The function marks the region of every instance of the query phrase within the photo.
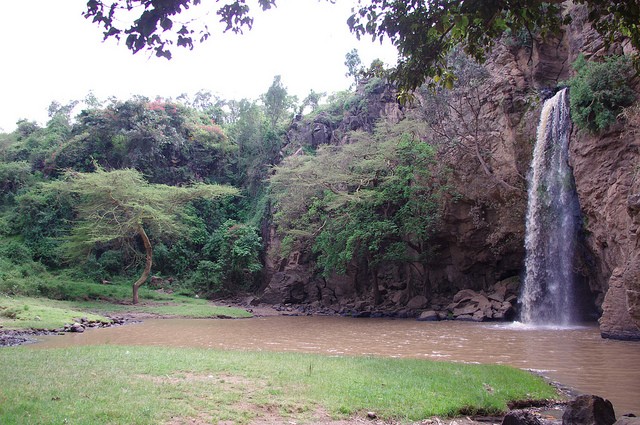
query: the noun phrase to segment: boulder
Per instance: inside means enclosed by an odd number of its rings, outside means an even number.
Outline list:
[[[631,416],[623,416],[615,422],[614,425],[640,425],[640,419],[639,417]]]
[[[595,395],[581,395],[568,403],[563,414],[562,419],[563,425],[613,425],[616,421],[614,409],[611,402]]]
[[[515,312],[513,305],[509,302],[504,301],[498,308],[494,310],[493,318],[497,320],[510,320],[514,316]]]
[[[406,306],[409,309],[415,309],[413,310],[425,308],[428,304],[428,300],[425,296],[421,295],[416,295],[418,296],[414,296],[411,300],[410,299]]]
[[[463,307],[453,309],[453,313],[454,317],[456,317],[466,315],[473,315],[478,309],[476,305],[474,305],[470,304]]]
[[[525,410],[514,410],[507,413],[503,418],[502,425],[543,425],[538,416],[529,411]]]
[[[77,322],[75,322],[70,326],[69,331],[72,332],[81,333],[85,331],[85,327],[81,324]]]
[[[491,318],[491,317],[486,315],[482,310],[478,310],[472,315],[473,321],[480,322],[482,322],[486,320]]]
[[[468,289],[458,292],[454,298],[454,302],[447,307],[452,313],[453,317],[457,319],[461,316],[470,316],[470,318],[464,318],[460,320],[484,321],[496,318],[501,319],[505,319],[505,314],[500,312],[503,303],[490,299],[484,295]]]
[[[419,321],[436,321],[440,320],[439,314],[436,311],[432,310],[428,310],[430,311],[425,311],[421,313],[419,317],[416,319]]]
[[[408,301],[409,297],[406,292],[403,291],[399,291],[394,293],[391,297],[391,303],[394,305],[406,305],[407,301]]]
[[[487,297],[489,300],[493,300],[499,302],[503,302],[505,299],[505,295],[506,291],[499,291],[501,292],[496,291],[488,295]]]
[[[459,303],[471,300],[474,297],[478,295],[476,292],[470,289],[463,289],[454,295],[453,302],[454,303]]]

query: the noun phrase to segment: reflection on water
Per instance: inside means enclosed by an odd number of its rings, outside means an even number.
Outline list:
[[[41,337],[43,342],[31,347],[44,348],[105,344],[192,347],[237,350],[291,351],[332,355],[362,355],[419,358],[451,361],[504,364],[540,371],[547,377],[582,392],[596,394],[611,400],[618,414],[633,412],[640,415],[640,343],[601,339],[597,327],[545,328],[533,328],[518,324],[485,324],[449,321],[437,322],[420,322],[408,320],[362,319],[334,317],[266,317],[236,320],[182,319],[148,320],[143,323],[111,328],[90,330],[81,334]]]

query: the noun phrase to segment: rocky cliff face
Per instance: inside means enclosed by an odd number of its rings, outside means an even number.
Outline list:
[[[391,267],[383,268],[380,277],[383,305],[374,306],[369,296],[358,290],[360,276],[349,274],[325,280],[313,274],[313,257],[309,252],[297,251],[287,258],[269,257],[269,279],[262,297],[263,302],[302,304],[332,312],[370,313],[381,310],[401,315],[418,313],[431,308],[451,315],[452,296],[462,289],[471,289],[489,296],[508,279],[512,288],[524,269],[524,220],[526,205],[526,182],[543,92],[571,75],[570,65],[579,51],[591,56],[607,53],[596,34],[582,24],[580,7],[570,7],[575,22],[555,41],[503,39],[496,47],[489,61],[482,68],[464,67],[473,85],[440,95],[447,110],[434,108],[428,92],[418,93],[416,104],[402,109],[396,102],[393,90],[387,85],[361,86],[358,106],[344,111],[341,116],[324,113],[311,120],[297,119],[289,133],[289,152],[294,154],[306,146],[348,143],[348,131],[359,129],[370,131],[378,118],[389,118],[396,122],[408,116],[419,117],[429,124],[429,140],[439,147],[440,162],[451,165],[451,183],[457,194],[446,202],[442,221],[434,242],[439,248],[429,265],[428,279],[434,295],[409,293],[401,271]],[[640,223],[640,185],[635,178],[638,161],[638,127],[621,125],[606,135],[592,136],[575,131],[572,135],[571,152],[577,190],[585,219],[584,241],[579,252],[579,278],[586,304],[604,309],[601,325],[605,337],[632,338],[640,334],[640,253],[636,234]],[[279,239],[276,229],[272,229],[271,248],[277,247]]]
[[[602,298],[597,299],[598,304],[602,304],[602,315],[600,319],[601,334],[606,337],[621,339],[640,339],[640,307],[638,296],[640,287],[638,231],[639,218],[637,200],[640,195],[640,187],[637,182],[638,164],[640,160],[640,139],[638,111],[637,107],[626,111],[626,118],[603,134],[593,135],[574,129],[571,140],[571,152],[570,157],[583,216],[586,245],[593,255],[587,267],[591,270],[592,286],[603,288]],[[577,17],[567,31],[566,41],[573,61],[579,52],[588,58],[609,54],[623,54],[624,44],[617,44],[607,49],[596,33],[579,19],[583,12],[581,7],[573,7],[573,12]]]
[[[596,282],[608,289],[602,306],[601,331],[604,336],[618,338],[637,338],[640,334],[637,326],[631,319],[628,310],[634,303],[628,304],[626,286],[634,281],[633,275],[638,253],[636,232],[638,228],[634,222],[637,218],[637,212],[633,203],[633,189],[639,158],[640,139],[631,136],[621,127],[607,134],[597,137],[580,133],[574,133],[572,141],[571,158],[585,224],[586,242],[594,254],[592,268]]]

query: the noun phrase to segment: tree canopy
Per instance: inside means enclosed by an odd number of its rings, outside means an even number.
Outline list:
[[[146,280],[152,268],[152,247],[148,232],[152,231],[156,237],[165,234],[177,234],[182,228],[179,219],[182,207],[187,203],[198,198],[215,198],[225,195],[232,195],[238,193],[236,189],[226,186],[199,184],[189,187],[180,187],[157,184],[149,184],[138,171],[131,169],[108,171],[97,168],[95,172],[87,173],[68,171],[62,179],[42,184],[43,190],[53,190],[74,196],[77,221],[73,228],[71,236],[66,245],[68,253],[73,256],[84,255],[98,244],[117,243],[135,246],[137,237],[142,241],[145,252],[146,264],[142,275],[133,285],[133,302],[138,303],[138,289]]]
[[[461,1],[457,0],[359,0],[347,22],[352,32],[359,37],[368,35],[375,39],[389,38],[399,51],[398,63],[390,75],[402,89],[414,90],[430,79],[447,84],[452,78],[447,61],[448,52],[460,44],[466,53],[479,61],[484,60],[497,38],[507,31],[514,33],[524,32],[543,36],[560,31],[561,26],[570,22],[571,16],[561,14],[563,3],[559,0],[546,1],[532,0]],[[104,39],[125,37],[126,46],[134,53],[144,49],[152,50],[159,57],[171,58],[171,47],[175,45],[192,49],[195,41],[207,40],[211,34],[206,24],[196,19],[179,23],[176,17],[192,6],[201,6],[201,0],[88,0],[84,16],[104,28]],[[635,48],[640,50],[640,7],[636,0],[615,1],[599,0],[574,0],[579,4],[585,4],[588,10],[588,20],[608,43],[621,36],[627,37]],[[224,31],[242,32],[244,28],[250,29],[253,23],[252,11],[245,0],[224,1],[216,0],[220,4],[216,12],[225,26]],[[276,0],[256,0],[261,10],[267,10],[276,5]]]
[[[225,100],[203,91],[191,97],[183,95],[176,100],[136,96],[126,101],[92,99],[74,119],[71,115],[75,101],[65,105],[53,102],[50,108],[50,121],[43,127],[26,120],[20,121],[15,132],[0,135],[0,255],[0,270],[7,263],[26,268],[26,272],[15,269],[10,277],[0,272],[0,291],[14,291],[14,286],[32,294],[61,297],[62,292],[45,277],[41,281],[31,278],[15,283],[14,276],[40,275],[55,270],[89,282],[120,281],[134,282],[144,272],[146,252],[142,235],[131,227],[127,217],[139,216],[153,250],[153,271],[156,284],[187,295],[212,296],[251,289],[258,285],[263,261],[261,231],[268,209],[267,178],[271,166],[281,155],[286,128],[298,104],[270,105],[278,114],[273,126],[273,114],[263,100]],[[100,210],[86,191],[99,193],[107,189],[116,200],[125,197],[132,205],[123,204],[122,217],[96,225],[84,221],[82,212],[86,209],[87,219]],[[174,193],[197,194],[203,183],[235,185],[243,196],[197,198],[184,205],[176,205]],[[311,92],[304,104],[316,109],[321,94]],[[291,102],[282,81],[278,78],[279,96]],[[131,230],[126,236],[118,237],[127,226]]]
[[[435,148],[420,138],[420,123],[407,120],[399,124],[384,122],[378,124],[373,135],[365,132],[350,133],[350,143],[340,146],[323,145],[312,155],[301,154],[286,158],[270,179],[275,212],[274,219],[278,231],[283,237],[281,254],[285,256],[294,251],[313,251],[319,271],[327,278],[334,273],[345,275],[350,267],[355,282],[357,275],[366,276],[375,304],[381,301],[377,280],[379,266],[396,262],[412,268],[407,279],[411,291],[430,293],[428,278],[423,271],[434,249],[430,240],[440,221],[440,201],[447,191],[446,172],[439,167],[435,158]]]
[[[180,22],[175,18],[193,6],[201,5],[201,0],[88,0],[84,16],[104,28],[104,39],[114,37],[119,40],[124,36],[127,48],[135,53],[144,49],[153,50],[158,57],[171,58],[170,46],[175,45],[192,49],[195,41],[203,41],[209,38],[210,32],[207,25],[202,23],[198,24],[191,21]],[[216,11],[222,23],[226,25],[225,31],[242,32],[243,28],[251,28],[254,20],[250,14],[250,7],[246,4],[246,0],[227,1]],[[257,0],[262,10],[267,10],[275,5],[275,0]],[[126,18],[134,16],[132,20]]]

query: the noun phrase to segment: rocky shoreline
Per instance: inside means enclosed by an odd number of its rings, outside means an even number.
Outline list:
[[[265,303],[263,297],[248,296],[227,300],[232,306],[241,307],[252,313],[262,310],[267,306],[282,315],[312,315],[384,318],[416,319],[422,321],[452,320],[482,322],[491,321],[512,321],[516,316],[517,296],[519,288],[519,283],[517,279],[508,279],[497,283],[486,291],[476,291],[469,289],[463,289],[452,295],[447,296],[441,295],[429,300],[421,295],[417,295],[408,300],[406,304],[400,306],[392,301],[376,305],[369,300],[353,300],[345,299],[335,304],[325,305],[319,302],[305,303]]]
[[[52,329],[4,329],[0,327],[0,347],[6,347],[15,346],[37,342],[36,336],[51,335],[63,335],[67,333],[81,333],[90,328],[101,328],[117,326],[138,322],[139,320],[122,317],[109,317],[109,322],[90,320],[85,317],[75,319],[73,323],[67,324],[62,328]]]

